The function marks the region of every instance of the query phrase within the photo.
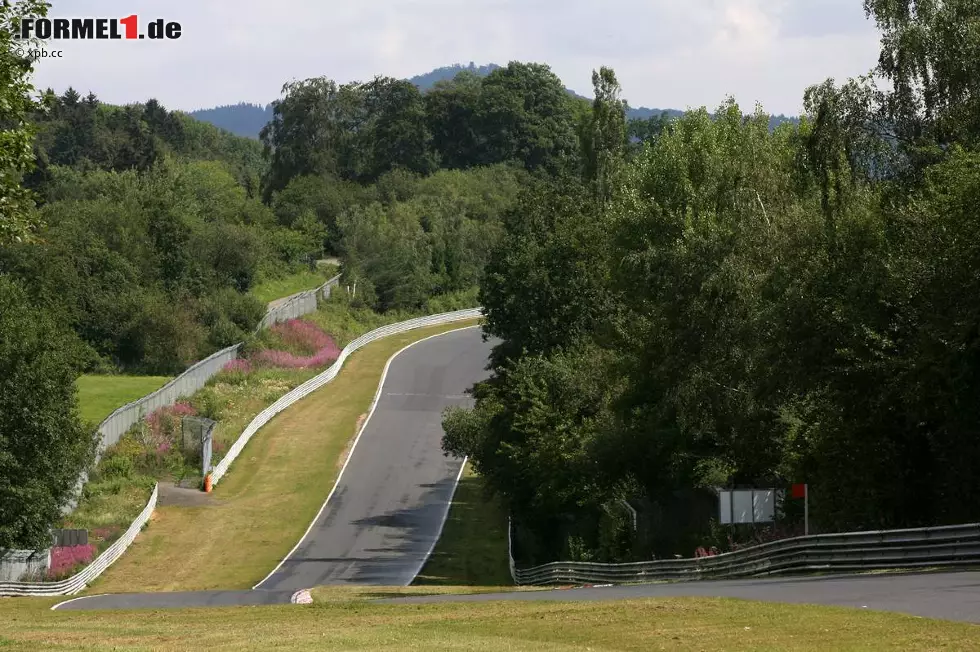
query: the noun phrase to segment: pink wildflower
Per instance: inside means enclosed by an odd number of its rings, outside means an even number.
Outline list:
[[[331,337],[312,323],[296,319],[274,326],[272,330],[281,337],[284,343],[293,348],[309,351],[309,355],[304,356],[280,350],[269,349],[258,352],[253,358],[255,363],[259,365],[286,368],[311,368],[329,365],[339,357],[340,349]]]
[[[235,359],[225,364],[222,370],[228,372],[237,372],[248,373],[253,369],[250,361],[246,359]]]
[[[75,567],[86,564],[93,559],[97,550],[96,546],[92,544],[72,546],[62,546],[51,548],[51,562],[48,571],[49,577],[60,577],[64,575],[70,574]]]
[[[146,419],[150,431],[148,440],[144,443],[150,447],[155,448],[158,454],[166,452],[179,435],[181,417],[196,415],[196,410],[189,404],[182,401],[171,406],[160,408],[149,415]]]
[[[331,337],[322,331],[313,323],[299,319],[294,319],[271,327],[271,331],[281,338],[284,344],[288,347],[302,350],[312,355],[325,348],[336,346]]]
[[[171,413],[177,416],[192,416],[196,414],[196,410],[189,403],[183,402],[179,402],[170,407]]]

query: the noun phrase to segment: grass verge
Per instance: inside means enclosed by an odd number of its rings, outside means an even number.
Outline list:
[[[136,400],[158,389],[171,380],[171,377],[152,376],[93,375],[83,375],[76,380],[81,418],[93,424],[99,424],[116,409]]]
[[[417,586],[423,585],[464,586],[509,586],[513,584],[509,571],[507,533],[507,518],[498,501],[486,498],[482,479],[474,473],[468,463],[457,488],[443,532],[430,558],[413,584]]]
[[[303,318],[314,322],[332,336],[337,344],[342,348],[359,336],[372,330],[391,324],[419,317],[470,308],[478,305],[476,288],[469,290],[431,297],[420,310],[390,310],[384,313],[379,313],[367,307],[356,305],[347,294],[345,288],[338,288],[327,301],[323,302],[317,311]]]
[[[268,303],[300,292],[315,289],[337,274],[337,267],[332,265],[325,265],[314,271],[307,269],[276,279],[268,279],[256,285],[251,289],[250,293],[264,303]]]
[[[339,470],[337,460],[355,433],[358,417],[367,411],[376,390],[385,362],[402,347],[424,337],[470,325],[476,321],[421,329],[393,336],[373,343],[351,355],[337,379],[277,416],[272,422],[259,431],[214,492],[211,503],[203,506],[164,506],[157,509],[149,525],[123,557],[112,566],[89,590],[95,593],[249,588],[265,576],[288,552],[303,533],[334,484]]]
[[[976,649],[980,626],[844,608],[766,603],[729,599],[678,598],[595,602],[500,602],[396,605],[354,600],[259,608],[77,612],[47,611],[58,599],[14,598],[0,601],[0,647],[5,650],[96,650],[184,650],[205,645],[210,649],[233,650],[299,649],[338,650],[585,650],[903,650]]]
[[[330,585],[313,588],[311,593],[315,603],[329,603],[372,600],[403,597],[445,595],[462,595],[509,592],[514,591],[540,591],[549,590],[555,587],[479,586],[470,585],[396,586],[353,585]]]

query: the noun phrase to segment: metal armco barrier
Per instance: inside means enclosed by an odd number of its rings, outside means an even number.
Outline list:
[[[83,570],[68,579],[57,582],[0,582],[0,596],[53,596],[72,595],[81,591],[102,573],[122,555],[148,521],[156,505],[159,486],[155,486],[146,506],[122,537],[116,541]]]
[[[929,528],[857,532],[805,536],[777,541],[718,555],[692,559],[662,560],[616,564],[580,562],[555,562],[527,569],[514,569],[514,580],[519,585],[619,583],[666,580],[716,579],[809,572],[846,572],[890,569],[948,567],[980,565],[980,523]]]
[[[341,275],[337,275],[318,288],[298,293],[287,297],[282,304],[274,308],[269,309],[257,327],[256,332],[282,322],[297,318],[315,311],[317,307],[319,298],[328,299],[333,288],[339,285]]]
[[[174,404],[182,397],[189,396],[205,386],[210,378],[222,370],[225,365],[238,357],[238,351],[241,343],[219,351],[196,363],[161,388],[133,402],[118,408],[98,426],[101,437],[99,455],[116,442],[135,424],[156,410]]]
[[[287,393],[270,406],[257,415],[246,428],[211,474],[212,485],[216,485],[227,472],[230,466],[239,455],[253,435],[282,411],[334,379],[340,371],[346,359],[355,351],[369,343],[387,336],[428,326],[445,324],[477,318],[482,315],[480,307],[414,319],[379,328],[352,341],[341,352],[337,360],[324,372]]]

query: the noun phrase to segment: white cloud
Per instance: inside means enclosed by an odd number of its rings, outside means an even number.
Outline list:
[[[589,95],[592,69],[606,64],[615,68],[630,104],[659,107],[715,106],[731,93],[746,107],[760,100],[770,112],[797,113],[805,87],[829,77],[844,78],[864,73],[876,63],[878,38],[872,23],[864,18],[860,0],[824,0],[802,3],[797,0],[603,0],[374,0],[370,2],[286,0],[196,1],[166,4],[149,0],[90,0],[81,13],[76,3],[54,1],[51,17],[121,17],[136,13],[143,20],[160,17],[181,22],[184,34],[178,41],[62,41],[63,58],[39,63],[36,85],[62,90],[71,85],[83,92],[91,90],[107,102],[120,103],[157,98],[170,108],[191,109],[241,101],[267,102],[277,98],[284,82],[323,74],[342,82],[368,79],[377,74],[406,77],[452,63],[530,61],[548,63],[570,88]]]

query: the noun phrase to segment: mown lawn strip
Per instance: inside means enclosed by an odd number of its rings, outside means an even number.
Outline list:
[[[776,604],[729,599],[682,598],[592,602],[499,602],[396,605],[357,600],[284,606],[180,610],[144,610],[96,612],[48,611],[56,599],[0,599],[0,637],[6,650],[81,650],[94,649],[187,650],[203,646],[223,650],[313,649],[322,650],[639,650],[758,650],[789,651],[836,650],[976,650],[980,626],[838,607]]]

